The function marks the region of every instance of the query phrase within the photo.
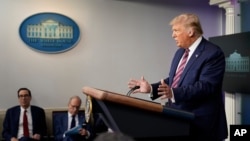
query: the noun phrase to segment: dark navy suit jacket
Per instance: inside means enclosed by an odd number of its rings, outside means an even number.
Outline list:
[[[6,111],[5,119],[4,120],[3,125],[3,129],[2,136],[7,140],[5,141],[10,141],[12,137],[16,137],[17,138],[19,124],[19,120],[21,108],[20,106],[14,106]],[[33,134],[40,134],[41,137],[45,136],[47,132],[46,122],[45,117],[45,113],[43,109],[39,107],[35,106],[31,106],[31,113],[33,125]]]
[[[86,140],[86,137],[80,135],[72,137],[63,137],[64,133],[68,130],[68,113],[66,112],[62,113],[59,113],[53,117],[53,129],[54,137],[55,141],[76,141],[80,140],[82,141]],[[83,113],[79,112],[78,115],[79,126],[85,123],[85,117]],[[90,126],[87,124],[86,128],[89,132],[91,134]],[[90,140],[92,136],[90,136],[89,138]]]
[[[228,134],[227,131],[227,124],[224,105],[224,96],[222,90],[222,84],[224,75],[225,67],[225,59],[224,54],[221,49],[217,46],[207,41],[203,37],[201,42],[196,49],[189,60],[179,81],[178,87],[172,89],[174,94],[175,102],[171,106],[171,107],[195,113],[195,118],[191,126],[191,135],[196,136],[203,136],[203,139],[209,137],[220,140],[226,138]],[[173,58],[170,70],[169,75],[164,81],[170,86],[171,86],[179,61],[180,61],[185,50],[180,47],[175,54],[174,58]],[[152,99],[158,98],[157,89],[160,83],[160,82],[152,84],[153,91],[153,95]]]

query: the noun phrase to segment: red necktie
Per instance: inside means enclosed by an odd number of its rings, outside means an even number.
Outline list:
[[[180,64],[178,68],[174,77],[174,79],[172,84],[172,88],[174,88],[178,86],[178,82],[185,67],[188,57],[189,53],[189,49],[186,49]]]
[[[23,116],[23,133],[25,137],[29,137],[29,133],[28,124],[27,113],[26,115],[27,111],[25,109]]]

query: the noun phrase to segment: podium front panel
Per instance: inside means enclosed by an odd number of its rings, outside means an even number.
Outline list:
[[[126,106],[119,104],[111,102],[96,100],[93,101],[94,107],[94,112],[99,113],[102,115],[108,127],[112,129],[114,131],[122,132],[135,138],[155,138],[178,137],[184,137],[189,135],[189,128],[190,128],[188,120],[179,119],[175,117],[168,116],[163,114],[144,110],[133,107]]]

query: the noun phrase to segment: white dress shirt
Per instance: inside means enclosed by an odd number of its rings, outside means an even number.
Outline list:
[[[24,132],[23,127],[23,117],[25,109],[24,108],[20,106],[21,111],[20,112],[19,120],[18,133],[17,137],[19,140],[22,136],[23,137]],[[32,137],[33,133],[33,125],[32,127],[33,123],[31,114],[31,110],[30,105],[26,110],[27,111],[26,113],[28,120],[29,136]]]

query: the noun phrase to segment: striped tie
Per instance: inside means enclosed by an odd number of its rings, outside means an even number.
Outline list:
[[[189,53],[189,49],[186,49],[180,64],[178,68],[174,77],[173,83],[172,84],[172,88],[176,88],[178,86],[178,82],[185,67],[188,57]]]

